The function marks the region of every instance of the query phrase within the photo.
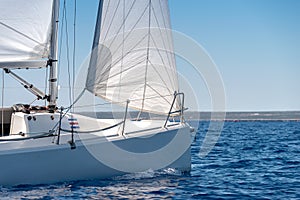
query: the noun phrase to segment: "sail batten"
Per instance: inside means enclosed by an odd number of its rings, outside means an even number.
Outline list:
[[[86,84],[87,90],[96,95],[111,102],[122,104],[130,100],[129,107],[143,111],[162,114],[168,114],[174,97],[174,93],[178,91],[178,84],[175,60],[168,5],[168,0],[102,0],[99,4],[99,10],[98,16],[93,45],[93,50],[91,56]],[[179,109],[179,104],[176,100],[173,110]]]
[[[9,68],[19,68],[42,67],[46,66],[44,61],[48,59],[50,54],[52,24],[53,2],[55,0],[31,0],[21,1],[22,6],[15,6],[21,3],[19,0],[1,0],[1,5],[6,9],[2,9],[0,13],[0,68],[6,67]],[[36,64],[40,61],[41,65],[36,67]],[[26,63],[26,66],[21,66],[21,63]],[[16,65],[11,64],[15,61]],[[7,63],[11,63],[8,67]],[[32,60],[32,67],[30,63]]]

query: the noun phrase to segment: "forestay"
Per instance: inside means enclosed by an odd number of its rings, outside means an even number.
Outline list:
[[[174,93],[178,91],[178,84],[175,59],[174,53],[168,4],[168,0],[105,0],[100,1],[92,53],[88,73],[86,84],[86,88],[94,94],[112,102],[122,104],[130,99],[129,107],[148,112],[163,114],[168,114],[174,97]],[[178,110],[180,106],[178,101],[176,100],[172,111]]]
[[[0,68],[17,68],[40,67],[46,66],[47,60],[50,54],[51,32],[51,28],[53,8],[53,0],[1,0],[0,3],[1,8],[0,17]]]

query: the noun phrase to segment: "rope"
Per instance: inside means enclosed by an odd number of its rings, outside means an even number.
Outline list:
[[[122,121],[118,123],[108,127],[96,130],[84,131],[78,131],[63,129],[59,129],[65,132],[72,133],[72,131],[76,133],[91,133],[104,131],[118,126],[124,123],[124,121]]]
[[[28,137],[18,138],[2,139],[0,137],[0,142],[13,141],[19,141],[33,139],[38,139],[42,138],[55,136],[55,134],[52,134],[55,132],[52,130],[47,133],[48,132],[41,132],[42,134],[40,135]],[[27,133],[30,134],[37,134],[35,133]]]

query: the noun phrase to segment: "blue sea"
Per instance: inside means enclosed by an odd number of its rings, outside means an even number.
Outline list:
[[[173,169],[168,169],[160,171],[149,170],[141,173],[127,175],[106,180],[83,181],[60,183],[48,185],[5,187],[0,187],[0,199],[111,199],[300,199],[300,121],[237,121],[225,122],[222,133],[216,145],[210,153],[202,159],[199,154],[203,139],[207,131],[209,124],[208,120],[199,122],[193,121],[192,125],[198,127],[196,138],[192,146],[192,170],[190,174],[181,174]]]

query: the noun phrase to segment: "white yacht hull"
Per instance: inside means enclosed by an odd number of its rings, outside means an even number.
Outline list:
[[[191,162],[190,148],[191,136],[190,127],[184,124],[175,124],[167,129],[165,128],[155,128],[144,131],[137,131],[123,135],[118,134],[107,136],[100,136],[96,134],[82,134],[78,133],[74,135],[76,148],[72,149],[68,142],[71,138],[71,134],[62,132],[60,138],[59,144],[57,144],[57,136],[17,141],[2,141],[0,144],[0,160],[1,164],[0,177],[0,185],[40,184],[68,181],[99,179],[122,175],[126,173],[140,172],[150,169],[156,170],[166,168],[173,168],[183,172],[190,172]]]

